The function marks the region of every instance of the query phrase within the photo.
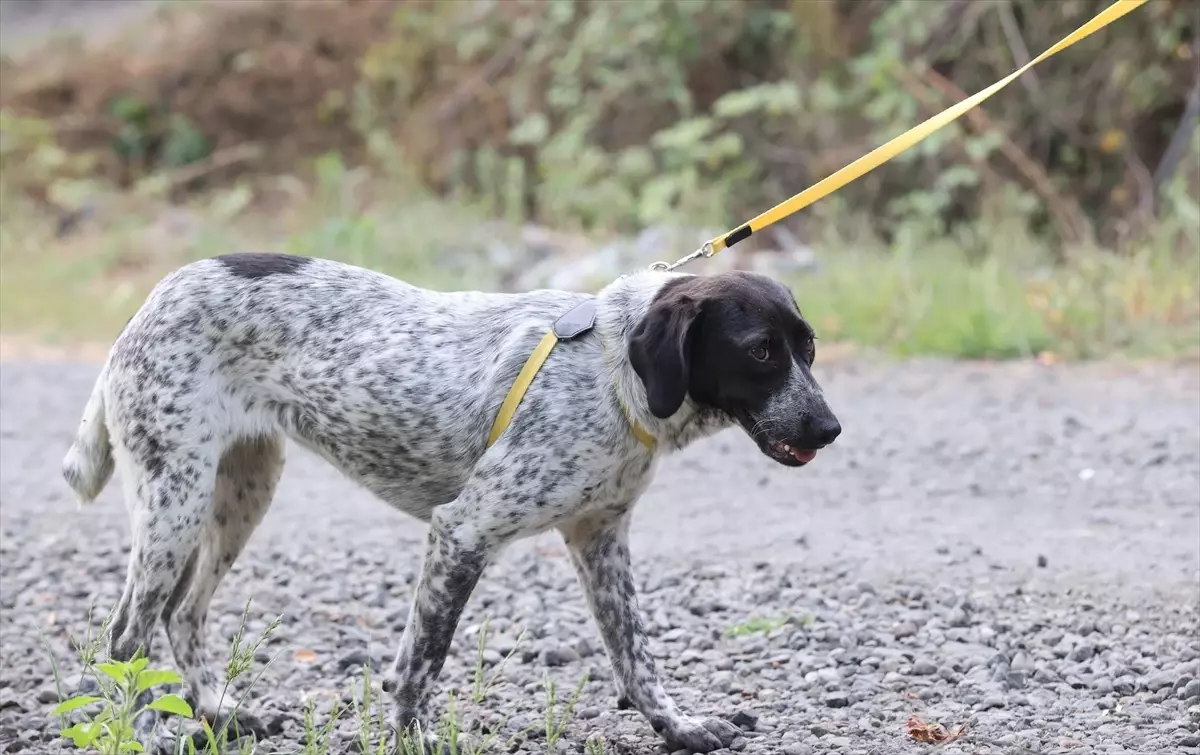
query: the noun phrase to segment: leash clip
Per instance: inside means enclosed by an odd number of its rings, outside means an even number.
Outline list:
[[[661,272],[668,272],[701,257],[706,258],[712,257],[715,253],[715,248],[711,240],[704,243],[700,248],[672,263],[658,261],[651,264],[648,269],[652,271]]]

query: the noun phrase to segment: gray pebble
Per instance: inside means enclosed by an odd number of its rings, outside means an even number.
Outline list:
[[[1155,692],[1172,686],[1173,680],[1172,674],[1166,671],[1159,671],[1148,675],[1142,679],[1141,684],[1142,688],[1152,692]]]
[[[987,710],[1007,707],[1007,700],[1003,695],[996,694],[985,697],[979,704],[978,707],[982,710]]]
[[[1185,700],[1191,700],[1200,698],[1200,679],[1193,679],[1184,686],[1181,693],[1181,698]]]
[[[1133,694],[1136,688],[1136,681],[1131,675],[1122,675],[1113,681],[1112,685],[1113,691],[1120,695],[1128,696]]]
[[[539,661],[543,666],[554,667],[564,666],[577,662],[581,659],[579,654],[574,648],[567,646],[561,646],[559,647],[552,647],[543,649],[539,656]]]
[[[970,618],[967,612],[961,608],[956,608],[951,611],[947,618],[947,622],[949,626],[959,628],[969,627],[970,623]]]
[[[903,621],[894,626],[893,630],[893,636],[897,639],[901,639],[914,636],[918,633],[918,628],[916,624],[910,621]]]
[[[344,672],[362,668],[369,664],[373,670],[378,670],[379,664],[377,660],[373,659],[365,649],[354,649],[344,654],[338,661],[338,668]]]
[[[736,726],[744,732],[750,732],[754,731],[758,723],[758,716],[748,711],[739,711],[729,718],[730,723]]]

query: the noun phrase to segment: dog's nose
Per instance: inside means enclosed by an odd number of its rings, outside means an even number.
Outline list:
[[[832,414],[827,416],[814,419],[812,426],[812,437],[814,442],[822,446],[826,446],[833,443],[836,438],[840,435],[842,429],[838,420]]]

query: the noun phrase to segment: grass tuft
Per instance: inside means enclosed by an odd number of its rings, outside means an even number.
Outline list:
[[[1200,354],[1200,231],[1168,223],[1156,234],[1130,243],[1124,253],[1078,248],[1056,263],[1048,250],[1014,241],[997,226],[945,239],[917,233],[899,236],[889,248],[868,237],[849,239],[830,233],[815,243],[820,269],[805,274],[781,274],[823,342],[847,342],[901,356],[930,355],[972,359],[1028,358],[1048,354],[1062,359],[1191,357]],[[357,214],[339,214],[338,203],[317,198],[297,210],[295,221],[269,231],[253,218],[223,226],[215,224],[182,238],[168,239],[146,230],[154,227],[153,213],[63,241],[20,226],[23,221],[0,218],[0,334],[59,346],[110,342],[162,275],[189,261],[237,250],[270,248],[346,261],[436,289],[498,288],[501,273],[476,230],[484,228],[476,214],[420,198],[384,200]]]
[[[581,677],[572,695],[564,708],[559,712],[555,682],[547,676],[545,680],[546,706],[544,711],[545,737],[548,751],[552,752],[563,735],[567,726],[573,718],[578,701],[588,680],[588,675],[586,671]]]
[[[554,680],[545,678],[545,705],[542,717],[504,741],[499,736],[509,717],[490,727],[472,725],[493,689],[504,683],[503,668],[525,639],[523,631],[511,652],[488,674],[483,667],[490,618],[484,619],[478,640],[473,679],[465,707],[453,689],[433,731],[415,729],[397,733],[388,720],[388,701],[381,699],[369,664],[364,665],[361,683],[351,691],[347,705],[336,698],[329,712],[319,715],[313,697],[305,700],[298,752],[304,755],[342,755],[334,739],[339,725],[348,717],[352,720],[354,751],[360,755],[426,755],[430,750],[448,755],[478,755],[509,751],[540,727],[549,753],[555,751],[572,720],[588,676],[584,672],[566,704],[558,699]],[[51,714],[60,718],[62,736],[80,749],[111,755],[143,751],[152,744],[136,740],[133,723],[145,709],[156,710],[181,722],[196,716],[184,698],[167,690],[147,700],[141,693],[183,683],[175,672],[151,667],[149,659],[141,653],[129,662],[99,661],[101,649],[108,636],[113,614],[107,615],[94,633],[90,611],[85,638],[71,641],[86,675],[96,679],[100,694],[65,696]],[[242,680],[248,680],[242,693],[220,727],[214,730],[209,721],[200,719],[201,734],[197,737],[186,736],[178,726],[171,750],[177,755],[210,755],[237,752],[247,755],[258,750],[255,739],[228,728],[236,722],[235,714],[275,658],[256,670],[255,655],[280,625],[283,617],[275,618],[255,639],[246,638],[251,603],[248,599],[232,642],[221,700]],[[586,755],[605,755],[605,741],[599,734],[592,734],[584,745]],[[59,663],[46,643],[57,682]]]
[[[775,617],[751,617],[744,621],[729,627],[726,631],[727,637],[739,637],[759,634],[767,635],[789,624],[804,627],[810,626],[813,619],[809,616],[798,618],[787,615]]]

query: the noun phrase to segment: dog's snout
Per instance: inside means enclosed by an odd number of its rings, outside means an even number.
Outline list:
[[[830,413],[826,413],[812,419],[810,423],[810,433],[814,443],[822,447],[832,444],[840,434],[842,430],[840,423],[835,416]]]

